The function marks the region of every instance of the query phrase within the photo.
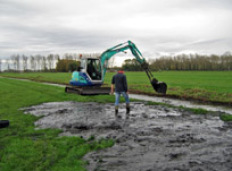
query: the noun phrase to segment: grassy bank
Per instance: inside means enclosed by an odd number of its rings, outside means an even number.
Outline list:
[[[167,83],[168,87],[167,95],[179,98],[200,100],[203,101],[219,102],[224,103],[231,104],[232,100],[232,71],[163,71],[161,72],[153,72],[154,76],[159,80]],[[71,77],[71,73],[9,73],[1,73],[0,76],[13,77],[21,78],[25,78],[37,81],[58,83],[63,84],[68,84]],[[130,91],[133,92],[148,94],[156,94],[150,84],[145,72],[126,72],[127,77]],[[111,79],[114,73],[107,73],[105,79],[105,83],[110,86]]]
[[[97,141],[92,139],[86,140],[79,137],[59,137],[60,130],[53,129],[35,130],[34,123],[38,118],[31,115],[26,115],[21,111],[19,109],[27,106],[39,104],[44,102],[61,101],[71,101],[69,100],[85,102],[87,101],[104,102],[114,102],[114,96],[95,96],[93,97],[81,96],[70,94],[65,94],[63,88],[39,84],[40,83],[12,80],[10,79],[0,78],[0,120],[10,120],[10,126],[7,128],[0,129],[0,171],[10,171],[15,170],[19,171],[26,170],[34,170],[38,171],[55,170],[59,171],[63,170],[67,171],[80,170],[85,170],[84,167],[85,163],[80,159],[87,153],[91,151],[109,147],[115,143],[111,140],[101,140]]]

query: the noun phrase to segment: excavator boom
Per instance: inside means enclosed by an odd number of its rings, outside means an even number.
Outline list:
[[[127,41],[127,42],[119,44],[109,49],[108,49],[101,54],[100,58],[103,70],[103,78],[105,74],[107,69],[108,63],[108,61],[111,57],[120,52],[124,52],[126,50],[130,49],[133,55],[136,59],[141,65],[141,66],[145,63],[145,59],[142,55],[140,51],[138,49],[135,44],[130,41]]]
[[[122,52],[129,49],[137,61],[138,62],[139,62],[142,68],[146,73],[149,79],[152,86],[157,93],[166,94],[167,88],[167,87],[166,83],[162,82],[158,82],[158,81],[153,75],[149,68],[149,64],[146,61],[142,54],[136,46],[132,41],[127,41],[127,42],[117,45],[109,49],[102,53],[100,57],[101,63],[103,70],[103,80],[107,69],[108,61],[111,57],[117,53]]]

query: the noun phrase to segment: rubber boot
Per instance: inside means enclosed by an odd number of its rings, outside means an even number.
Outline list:
[[[130,110],[130,106],[128,102],[126,105],[126,118],[129,119]]]
[[[117,118],[118,114],[118,106],[115,106],[115,115]]]

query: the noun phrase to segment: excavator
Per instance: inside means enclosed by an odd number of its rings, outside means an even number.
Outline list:
[[[152,74],[149,68],[149,64],[146,61],[142,54],[136,46],[132,41],[127,41],[127,42],[119,44],[113,47],[108,49],[102,53],[99,57],[79,57],[81,58],[80,62],[80,66],[77,71],[72,72],[72,78],[69,83],[70,84],[65,87],[65,92],[70,93],[74,93],[84,95],[92,95],[109,94],[110,92],[110,87],[105,87],[103,84],[108,65],[108,61],[116,54],[122,52],[126,53],[125,51],[129,49],[134,57],[135,57],[136,61],[140,63],[141,67],[146,73],[149,79],[152,86],[157,93],[166,94],[167,89],[167,85],[163,82],[159,82]]]

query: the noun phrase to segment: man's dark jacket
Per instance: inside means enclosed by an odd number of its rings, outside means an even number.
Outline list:
[[[117,74],[113,76],[112,80],[112,84],[115,84],[115,92],[127,92],[127,81],[126,76],[122,73],[117,73]]]

